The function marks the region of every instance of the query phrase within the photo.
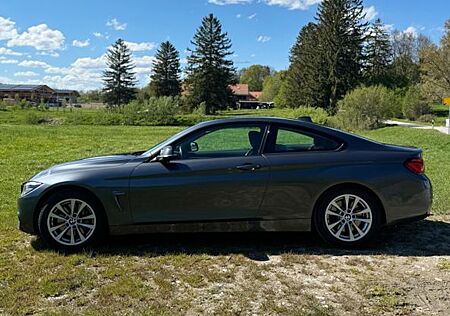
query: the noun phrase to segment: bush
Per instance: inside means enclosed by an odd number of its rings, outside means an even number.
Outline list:
[[[176,124],[176,117],[179,107],[179,97],[152,97],[141,102],[137,101],[134,101],[127,105],[123,110],[124,119],[123,124],[130,125],[172,125]]]
[[[370,87],[363,87],[355,89],[347,94],[338,104],[338,113],[335,119],[332,120],[332,124],[337,127],[350,130],[361,130],[374,129],[383,126],[383,120],[393,117],[395,113],[393,101],[394,103],[396,99],[394,93],[386,88],[381,86],[372,86]]]
[[[423,115],[418,118],[418,121],[424,122],[431,123],[436,120],[436,116],[432,114],[425,114]]]
[[[419,88],[415,87],[410,87],[406,92],[403,98],[402,103],[402,110],[404,117],[410,120],[417,120],[420,116],[431,113],[431,108],[429,104],[425,100],[422,96]]]
[[[206,102],[201,102],[192,112],[192,114],[201,116],[206,115],[206,111],[207,107]]]
[[[325,110],[321,108],[305,107],[300,107],[295,109],[293,109],[291,113],[288,115],[292,118],[297,118],[303,116],[310,116],[312,119],[314,123],[323,124],[323,125],[327,125],[329,119],[329,115],[328,114]]]
[[[47,124],[51,121],[49,117],[47,115],[33,111],[31,111],[25,115],[25,123],[28,124],[36,125],[39,124]]]

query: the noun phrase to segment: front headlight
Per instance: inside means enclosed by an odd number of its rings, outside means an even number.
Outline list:
[[[21,196],[23,196],[31,192],[36,189],[40,186],[42,185],[42,183],[34,181],[30,181],[23,184],[22,183],[21,192]]]

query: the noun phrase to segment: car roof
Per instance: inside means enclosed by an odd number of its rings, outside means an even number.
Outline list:
[[[241,123],[239,122],[246,123],[250,122],[269,123],[284,123],[300,125],[312,125],[310,124],[318,125],[313,123],[309,123],[304,121],[292,119],[276,117],[260,116],[246,116],[248,117],[227,118],[210,120],[202,122],[196,125],[201,126],[206,126],[231,123]],[[306,123],[308,124],[301,124]]]
[[[380,146],[381,144],[360,136],[356,135],[340,130],[304,120],[275,117],[261,116],[263,117],[255,116],[249,116],[245,117],[216,119],[212,120],[204,121],[193,126],[191,130],[211,126],[231,124],[248,123],[254,122],[255,123],[261,123],[270,124],[270,123],[291,125],[317,132],[341,139],[346,143],[350,143],[354,146],[363,146],[365,147]]]

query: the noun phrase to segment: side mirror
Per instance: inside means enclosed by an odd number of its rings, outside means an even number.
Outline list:
[[[195,142],[191,142],[190,145],[190,152],[195,153],[193,152],[198,152],[199,148],[197,143]]]
[[[166,146],[162,148],[159,154],[154,160],[156,161],[163,162],[167,162],[174,159],[178,157],[178,155],[173,152],[173,147],[171,146]]]

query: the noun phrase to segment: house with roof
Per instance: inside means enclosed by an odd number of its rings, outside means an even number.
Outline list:
[[[70,104],[78,103],[77,102],[77,98],[81,96],[80,95],[79,92],[75,90],[59,89],[55,89],[55,94],[57,102],[61,102],[62,103],[66,102]]]
[[[265,102],[261,101],[262,91],[249,91],[248,84],[237,84],[229,86],[235,98],[237,107],[241,109],[250,109],[265,108],[269,108],[273,106],[273,102]]]
[[[56,104],[60,105],[65,102],[71,103],[77,103],[77,98],[81,95],[75,90],[63,90],[53,89],[46,85],[39,85],[17,84],[0,84],[0,100],[9,101],[13,102],[17,100],[25,100],[29,102],[39,103]]]
[[[15,84],[0,84],[0,100],[25,100],[38,103],[43,102],[45,103],[50,102],[54,99],[54,95],[55,91],[46,85],[37,85]]]

